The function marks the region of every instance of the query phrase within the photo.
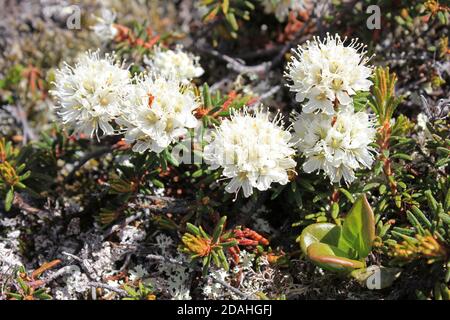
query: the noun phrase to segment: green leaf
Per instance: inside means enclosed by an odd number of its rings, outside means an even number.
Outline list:
[[[218,243],[219,240],[224,228],[224,225],[227,219],[227,216],[223,216],[219,221],[213,232],[213,238],[212,243]]]
[[[194,225],[190,223],[187,223],[186,226],[186,230],[190,233],[197,236],[200,236],[200,232],[199,228],[198,228]]]
[[[5,202],[5,211],[7,211],[8,212],[11,208],[14,197],[14,190],[12,186],[8,191],[6,195]]]
[[[303,230],[301,234],[296,241],[300,243],[301,248],[304,254],[307,255],[307,250],[310,245],[314,243],[321,242],[332,245],[337,246],[340,237],[341,231],[341,227],[334,224],[328,223],[317,223],[308,226]]]
[[[229,5],[229,0],[223,0],[222,5],[222,10],[225,15],[228,13]]]
[[[226,19],[230,25],[233,30],[236,31],[240,28],[239,27],[236,19],[234,14],[230,12],[226,15]]]
[[[375,238],[375,221],[373,212],[367,200],[365,195],[363,195],[355,202],[350,212],[345,219],[339,241],[338,247],[345,250],[355,250],[358,259],[365,259],[372,249],[372,244]]]
[[[209,87],[207,83],[206,82],[203,86],[203,95],[204,105],[206,108],[210,108],[212,105],[211,96],[209,91]]]
[[[355,202],[354,198],[349,191],[344,188],[339,188],[339,191],[344,195],[345,195],[348,200],[353,204]]]
[[[362,268],[365,266],[363,262],[355,260],[348,258],[346,253],[337,247],[323,243],[314,243],[309,246],[307,251],[308,257],[320,267],[326,270],[333,271],[350,271],[354,269]]]

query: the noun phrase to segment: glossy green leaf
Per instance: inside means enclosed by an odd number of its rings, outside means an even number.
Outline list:
[[[357,268],[365,267],[363,262],[351,259],[348,252],[337,247],[341,234],[341,227],[330,223],[316,223],[305,228],[300,236],[296,239],[300,244],[302,250],[307,257],[318,266],[326,270],[340,272],[347,272]]]
[[[303,231],[301,235],[297,238],[297,242],[299,242],[302,250],[305,255],[307,255],[307,250],[310,245],[314,243],[322,242],[330,245],[337,246],[339,239],[341,231],[341,227],[334,224],[328,223],[318,223],[307,226]]]
[[[347,257],[347,253],[337,247],[323,243],[314,243],[309,246],[307,251],[308,257],[320,267],[326,270],[339,272],[344,271],[350,271],[353,269],[363,268],[365,265],[363,262],[351,259]]]
[[[354,258],[359,259],[365,259],[372,249],[372,244],[375,238],[375,223],[374,214],[364,194],[355,203],[345,219],[342,229],[338,247],[343,250],[353,251],[357,254]]]

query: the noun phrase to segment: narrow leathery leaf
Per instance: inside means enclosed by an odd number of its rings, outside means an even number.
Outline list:
[[[198,170],[194,172],[193,172],[191,176],[194,178],[198,178],[198,177],[202,176],[203,172],[203,171],[204,170],[200,169]]]
[[[335,201],[332,205],[331,210],[331,215],[333,219],[337,219],[339,215],[339,204],[336,202]]]
[[[413,205],[411,208],[411,209],[413,213],[421,222],[425,224],[427,228],[431,228],[432,225],[428,218],[425,215],[418,207]]]
[[[449,283],[450,281],[450,261],[448,262],[447,263],[446,268],[447,268],[444,279],[445,283]]]
[[[250,1],[246,0],[245,2],[244,0],[244,3],[247,7],[248,8],[251,10],[254,10],[255,9],[255,5]]]
[[[164,185],[160,180],[156,179],[152,179],[151,181],[153,185],[159,188],[164,188]]]
[[[435,165],[437,167],[442,167],[448,164],[449,162],[450,164],[450,158],[444,158],[439,160],[438,160]]]
[[[450,215],[446,214],[441,214],[440,213],[439,218],[443,220],[442,221],[448,225],[450,225]]]
[[[396,153],[392,155],[391,158],[395,158],[404,160],[408,161],[412,161],[412,157],[409,155],[401,153]]]
[[[362,191],[365,192],[369,191],[380,186],[380,183],[375,182],[373,183],[369,183],[365,185]]]
[[[20,182],[21,181],[28,179],[31,175],[31,171],[28,171],[26,172],[19,177],[20,178]]]
[[[238,242],[235,240],[227,242],[221,242],[221,247],[226,248],[228,248],[238,245]]]
[[[19,284],[22,290],[26,293],[28,293],[29,286],[28,288],[28,286],[25,282],[20,276],[19,278],[18,276],[17,281]]]
[[[435,215],[437,214],[438,207],[437,202],[433,196],[431,190],[426,190],[424,193],[428,201],[428,204],[430,208]]]
[[[424,235],[425,233],[423,228],[420,224],[416,217],[412,214],[412,212],[408,210],[407,213],[406,211],[408,221],[416,228],[420,235]]]
[[[446,197],[445,198],[444,209],[447,213],[450,209],[450,187],[447,191]]]
[[[416,230],[403,228],[399,227],[395,227],[394,226],[393,231],[409,236],[414,236],[416,234]]]
[[[381,229],[378,235],[378,236],[382,238],[383,237],[386,235],[387,231],[391,228],[391,224],[385,224]]]
[[[197,229],[199,229],[200,235],[201,236],[205,238],[206,239],[210,239],[210,236],[205,232],[201,226]]]
[[[229,0],[223,0],[222,5],[222,10],[225,15],[228,13],[229,7]]]
[[[190,223],[187,223],[186,225],[186,229],[189,233],[199,236],[201,235],[199,228],[198,228],[194,225]]]
[[[227,259],[223,250],[219,250],[218,253],[219,258],[221,262],[221,264],[226,271],[230,270],[229,269],[229,265]]]
[[[439,283],[437,283],[439,282],[435,283],[434,290],[433,289],[434,295],[434,299],[437,300],[442,300],[441,288]]]
[[[354,197],[353,197],[349,191],[344,188],[339,188],[339,191],[346,196],[347,199],[353,204],[355,201]]]
[[[206,276],[211,262],[212,256],[210,255],[208,255],[203,258],[203,267],[202,272],[203,276]]]
[[[14,293],[8,293],[6,294],[16,300],[22,300],[22,296],[20,294]]]
[[[304,188],[305,189],[311,192],[315,192],[315,187],[308,181],[304,179],[299,179],[298,184]]]
[[[414,245],[420,242],[417,239],[406,235],[395,231],[392,231],[391,234],[403,239],[404,240],[413,245]]]
[[[397,208],[401,208],[402,202],[402,200],[401,195],[396,195],[394,198],[395,204]]]
[[[203,86],[203,99],[204,105],[206,108],[210,108],[212,105],[211,96],[209,91],[209,87],[207,83],[206,82]]]
[[[214,263],[217,267],[220,267],[221,264],[219,258],[218,254],[213,250],[212,252],[211,250],[212,259]]]
[[[14,197],[14,188],[12,187],[10,187],[6,195],[4,203],[5,211],[10,211],[10,209],[11,209]]]
[[[231,12],[229,12],[226,16],[226,20],[227,20],[234,31],[237,31],[239,28],[235,15]]]
[[[165,155],[168,162],[173,165],[173,166],[178,167],[180,163],[179,162],[169,151],[167,148],[165,151]]]
[[[27,188],[26,185],[20,182],[17,182],[15,185],[16,188],[21,189],[25,189]]]
[[[219,221],[214,230],[213,235],[212,242],[217,244],[223,231],[225,222],[226,222],[227,218],[226,216],[223,216]]]

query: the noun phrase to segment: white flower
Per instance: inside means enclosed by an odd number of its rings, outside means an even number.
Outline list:
[[[298,11],[304,9],[304,0],[263,0],[263,4],[265,13],[269,14],[274,13],[276,17],[280,22],[284,22],[290,11]]]
[[[358,44],[357,39],[354,39],[346,46],[346,37],[343,41],[338,35],[332,36],[328,35],[323,41],[316,38],[311,42],[308,41],[304,47],[299,47],[293,50],[293,56],[287,67],[285,75],[293,83],[290,85],[291,91],[296,92],[296,100],[301,103],[306,99],[309,99],[303,110],[304,112],[311,113],[318,110],[327,114],[334,114],[334,104],[337,100],[341,105],[348,106],[352,103],[351,97],[358,91],[368,91],[372,84],[369,78],[372,73],[372,67],[367,65],[369,60],[362,44]]]
[[[273,182],[283,184],[288,184],[288,170],[294,170],[296,163],[292,158],[295,152],[293,146],[291,134],[282,128],[281,117],[277,115],[273,121],[269,121],[269,114],[258,108],[252,116],[248,111],[233,114],[230,119],[225,119],[213,134],[214,140],[204,148],[204,158],[211,165],[211,169],[223,168],[223,176],[231,179],[225,190],[230,193],[237,193],[242,187],[245,197],[249,197],[253,192],[253,188],[263,191],[269,189]]]
[[[162,77],[148,76],[146,77],[137,79],[137,83],[129,87],[129,95],[127,101],[128,106],[122,119],[118,120],[122,125],[126,127],[125,140],[129,143],[134,143],[133,151],[138,152],[142,152],[149,150],[159,153],[169,146],[173,142],[177,139],[187,134],[189,128],[195,128],[198,122],[192,112],[200,106],[192,90],[188,87],[181,85],[177,80],[168,80]]]
[[[298,139],[298,148],[305,155],[306,160],[303,166],[303,170],[308,173],[318,170],[319,171],[323,170],[329,177],[332,183],[340,183],[342,177],[348,185],[355,179],[354,171],[364,167],[371,168],[374,158],[372,152],[374,151],[369,145],[374,139],[376,132],[373,122],[369,119],[369,115],[363,112],[354,113],[349,111],[345,111],[332,116],[324,114],[311,114],[303,113],[295,118],[295,122],[293,126]]]
[[[82,133],[92,136],[107,135],[115,133],[112,123],[121,113],[123,103],[123,99],[122,95],[130,80],[129,72],[120,65],[115,63],[116,57],[108,54],[101,58],[98,51],[95,52],[87,52],[79,57],[74,67],[66,65],[61,69],[56,72],[55,88],[52,92],[59,102],[58,111],[63,123],[69,127],[74,129],[75,133]]]
[[[116,17],[115,13],[107,9],[102,9],[100,17],[95,17],[97,22],[94,26],[90,27],[102,41],[108,41],[114,39],[118,32],[118,31],[114,25],[114,20],[115,22]]]
[[[184,52],[182,46],[177,46],[175,50],[163,50],[159,47],[156,48],[153,54],[150,58],[145,60],[146,63],[149,67],[151,72],[155,73],[164,77],[182,81],[185,84],[194,78],[200,77],[205,72],[199,63],[199,57],[193,55],[188,53]]]

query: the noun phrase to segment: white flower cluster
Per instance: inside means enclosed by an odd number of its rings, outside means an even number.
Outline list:
[[[351,41],[349,45],[345,45],[346,39],[342,40],[338,35],[332,36],[328,34],[324,41],[316,38],[311,42],[307,42],[306,46],[293,51],[294,56],[287,66],[286,77],[292,81],[291,90],[297,93],[296,100],[301,103],[308,99],[303,108],[303,112],[309,113],[319,111],[328,114],[335,114],[334,108],[336,100],[342,105],[347,106],[352,103],[351,97],[358,91],[368,91],[373,83],[368,79],[372,73],[372,68],[366,65],[369,59],[363,49],[364,45],[358,43],[356,39]]]
[[[269,14],[273,13],[280,22],[284,22],[289,14],[290,11],[298,11],[304,9],[304,0],[263,0],[263,4],[265,13]]]
[[[137,79],[137,83],[130,88],[126,111],[123,118],[118,121],[126,128],[125,138],[128,143],[135,143],[133,147],[133,151],[138,152],[143,152],[149,150],[159,153],[178,138],[186,134],[188,128],[194,128],[197,124],[197,120],[192,112],[200,106],[193,92],[187,87],[182,86],[177,80],[169,80],[162,77],[149,76],[142,79]]]
[[[283,185],[288,183],[288,170],[294,170],[296,163],[292,158],[295,153],[293,146],[291,134],[282,128],[281,117],[277,116],[271,121],[268,114],[259,108],[252,115],[248,111],[232,114],[231,119],[225,119],[214,133],[213,141],[205,147],[204,158],[211,165],[211,169],[223,168],[223,175],[231,180],[225,190],[230,193],[237,193],[242,187],[245,197],[249,197],[253,192],[253,188],[263,191],[269,189],[272,183],[279,183]]]
[[[98,52],[85,54],[80,57],[74,67],[67,65],[57,72],[55,83],[56,87],[53,93],[59,102],[59,114],[64,124],[78,132],[93,136],[111,135],[120,132],[125,133],[125,137],[128,143],[135,143],[132,150],[139,152],[150,150],[159,153],[178,138],[186,133],[188,128],[193,128],[197,125],[197,121],[192,112],[200,106],[190,86],[182,85],[178,79],[171,79],[159,74],[152,74],[132,79],[128,70],[116,63],[114,55],[107,55],[102,59]]]
[[[339,183],[343,177],[345,181],[349,185],[355,178],[354,171],[365,167],[370,168],[374,159],[371,151],[375,151],[369,145],[374,138],[376,133],[373,122],[369,118],[369,114],[362,112],[355,113],[343,111],[334,116],[323,114],[312,114],[302,113],[296,120],[294,124],[294,129],[297,135],[299,150],[305,155],[307,159],[303,166],[303,170],[308,173],[318,170],[323,170],[329,177],[332,183]]]
[[[202,76],[205,70],[200,66],[198,57],[188,53],[184,52],[182,46],[178,46],[173,50],[162,50],[161,47],[157,47],[150,58],[145,60],[146,63],[149,67],[151,72],[154,72],[164,77],[182,81],[183,83],[187,83],[194,78]]]
[[[313,42],[308,42],[305,47],[294,51],[294,55],[286,70],[285,76],[292,81],[291,90],[297,93],[296,100],[301,103],[305,102],[302,109],[303,114],[294,116],[294,128],[296,135],[298,148],[306,158],[303,169],[307,173],[323,170],[333,183],[340,183],[342,178],[348,185],[355,180],[355,171],[364,167],[370,168],[373,162],[373,150],[369,145],[374,139],[376,132],[368,114],[361,112],[355,113],[352,98],[358,91],[368,91],[372,83],[369,79],[372,73],[372,67],[367,66],[368,59],[362,45],[353,40],[346,46],[346,39],[342,40],[338,35],[334,36],[327,35],[324,42],[316,38]]]
[[[74,129],[75,133],[83,133],[92,137],[95,135],[99,137],[99,129],[103,135],[109,135],[114,133],[112,122],[121,115],[123,103],[124,89],[130,84],[130,74],[122,65],[117,63],[114,55],[107,54],[104,58],[100,58],[99,51],[85,53],[79,57],[74,67],[66,65],[61,69],[56,72],[55,84],[56,88],[52,92],[59,102],[59,110],[58,114],[61,116],[63,123]]]

